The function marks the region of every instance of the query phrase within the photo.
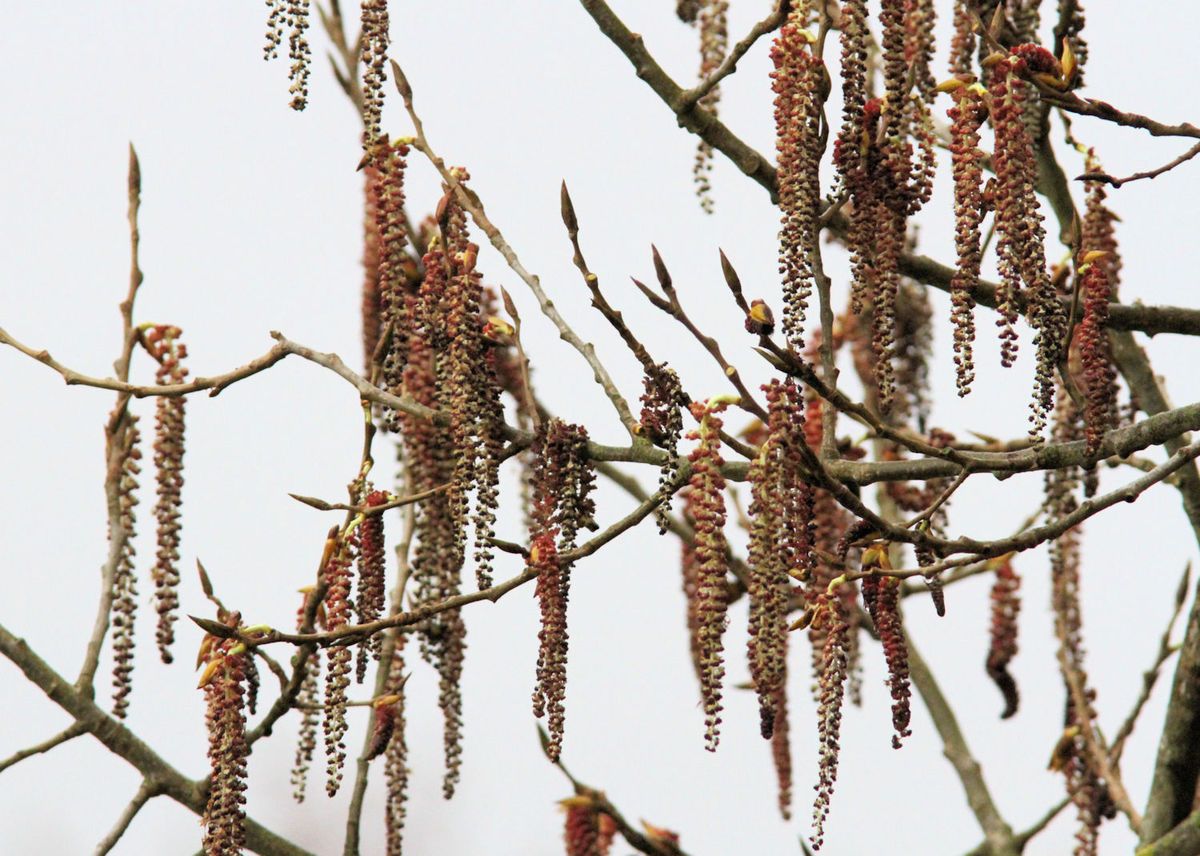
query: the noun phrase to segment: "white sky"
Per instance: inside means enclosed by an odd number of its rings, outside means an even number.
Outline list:
[[[357,364],[361,192],[355,119],[322,60],[326,44],[314,17],[311,107],[301,115],[287,109],[286,60],[262,63],[263,5],[259,4],[8,4],[0,45],[5,133],[0,136],[0,327],[88,374],[109,373],[129,267],[124,187],[127,143],[136,143],[143,172],[141,321],[178,323],[184,329],[194,374],[217,374],[267,350],[269,329]],[[720,372],[638,296],[626,278],[650,276],[649,242],[658,244],[691,313],[756,384],[767,377],[721,284],[716,248],[725,248],[750,292],[776,304],[775,215],[765,194],[719,157],[714,181],[717,215],[702,216],[689,186],[693,142],[575,2],[502,3],[394,2],[393,51],[408,73],[432,143],[449,162],[467,165],[491,216],[573,325],[587,334],[630,399],[641,391],[636,364],[588,303],[558,217],[558,181],[570,182],[586,253],[610,300],[695,391],[722,391]],[[815,725],[807,698],[807,642],[793,644],[792,715],[796,821],[782,823],[752,694],[731,689],[744,678],[745,603],[735,607],[727,637],[729,684],[720,752],[707,754],[688,654],[675,545],[647,525],[578,566],[573,590],[565,763],[628,814],[676,829],[692,854],[797,853],[815,773]],[[292,360],[217,397],[190,400],[185,502],[183,611],[207,613],[191,567],[202,556],[220,595],[253,622],[288,627],[330,521],[286,497],[288,491],[339,499],[358,462],[360,413],[354,392],[315,365]],[[5,425],[0,451],[0,535],[6,548],[0,621],[67,676],[76,674],[91,624],[105,536],[102,426],[112,395],[63,385],[43,367],[7,349],[0,356]],[[410,853],[561,853],[561,818],[554,804],[570,786],[540,755],[529,709],[536,643],[536,606],[529,586],[492,605],[469,608],[464,780],[453,803],[441,801],[441,724],[431,670],[414,657],[408,735],[413,771],[407,840]],[[1044,766],[1061,726],[1062,693],[1054,662],[1044,551],[1018,559],[1026,580],[1020,658],[1021,713],[1001,723],[999,696],[985,676],[987,586],[981,579],[948,592],[949,615],[938,621],[924,598],[909,604],[907,627],[941,680],[1006,819],[1022,829],[1061,795],[1061,781]],[[842,766],[824,853],[962,853],[981,838],[920,702],[906,748],[893,753],[881,656],[866,651],[866,705],[845,715]],[[1181,567],[1197,553],[1173,492],[1165,486],[1087,527],[1084,588],[1089,666],[1108,733],[1124,718],[1153,657]],[[0,852],[19,854],[90,852],[138,786],[134,770],[86,736],[0,775]],[[1088,94],[1171,122],[1192,119],[1195,13],[1185,4],[1154,4],[1153,15],[1116,15],[1116,4],[1090,3]],[[1124,299],[1189,304],[1198,164],[1113,193],[1125,256]],[[178,665],[163,668],[154,657],[149,581],[144,582],[131,726],[188,776],[205,773],[203,704],[187,662],[201,634],[181,623]],[[579,358],[558,340],[527,291],[488,247],[479,267],[519,302],[540,395],[561,415],[591,427],[594,440],[620,443],[623,431]],[[296,807],[287,784],[296,718],[289,716],[251,758],[251,816],[318,853],[340,852],[348,788],[330,805],[315,777],[307,804]],[[939,293],[935,424],[1016,437],[1024,430],[1030,366],[999,372],[989,317],[981,314],[978,390],[965,403],[955,399],[945,326],[948,304]],[[954,531],[984,536],[1008,533],[1036,502],[1041,478],[979,479],[954,498]],[[65,727],[66,717],[6,662],[0,664],[0,757]],[[721,115],[761,152],[773,147],[765,40],[726,86]],[[696,34],[676,21],[670,1],[612,3],[681,83],[694,77]],[[163,798],[143,809],[116,853],[192,853],[200,842],[196,817]],[[1082,119],[1075,126],[1118,175],[1170,160],[1184,145]],[[1158,691],[1126,753],[1125,776],[1136,803],[1144,801],[1165,692]],[[1149,345],[1177,403],[1200,397],[1190,352],[1176,339]],[[921,220],[922,249],[950,261],[945,181]],[[408,199],[416,216],[437,203],[437,181],[415,155]],[[1026,851],[1033,855],[1066,853],[1075,828],[1069,812]],[[382,792],[368,793],[364,853],[382,843]],[[738,39],[771,4],[733,1],[730,30]],[[626,513],[631,500],[607,487],[600,495],[601,523]],[[1105,828],[1103,853],[1127,852],[1133,840],[1118,821]],[[383,125],[396,136],[411,132],[394,96]],[[140,519],[145,535],[152,527],[149,468]],[[522,540],[513,513],[501,517],[501,537]],[[146,567],[154,544],[143,536],[138,551]],[[106,656],[98,694],[107,705]],[[506,556],[497,574],[518,570]]]

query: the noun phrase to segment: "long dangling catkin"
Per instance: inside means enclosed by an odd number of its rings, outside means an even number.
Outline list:
[[[748,592],[750,601],[748,652],[750,671],[759,700],[762,737],[771,739],[777,715],[775,705],[785,687],[788,613],[791,596],[790,576],[807,580],[813,568],[813,493],[802,477],[801,451],[805,442],[802,395],[792,382],[764,384],[769,406],[768,437],[748,471],[752,489]]]
[[[587,430],[555,418],[540,426],[534,442],[529,567],[538,571],[536,594],[539,600],[541,615],[537,669],[537,686],[533,695],[533,709],[536,717],[548,716],[549,736],[545,752],[554,761],[561,751],[565,719],[565,700],[568,639],[566,610],[569,598],[571,563],[560,558],[560,554],[574,548],[577,532],[595,513],[590,495],[595,481],[586,450]]]
[[[335,796],[340,787],[346,754],[344,739],[348,726],[346,719],[347,701],[346,690],[350,682],[351,652],[348,646],[333,646],[327,652],[328,665],[325,681],[324,712],[322,724],[326,761],[326,789],[329,796]],[[327,548],[329,557],[324,570],[326,589],[325,603],[328,629],[335,630],[349,623],[350,609],[351,570],[354,560],[354,540],[352,534],[333,532],[329,538],[335,543]]]
[[[387,687],[388,693],[399,696],[393,707],[393,732],[385,754],[386,807],[385,820],[387,856],[402,856],[403,830],[405,824],[408,781],[405,705],[405,663],[403,655],[407,634],[399,633],[396,638]]]
[[[666,497],[674,487],[678,474],[678,445],[683,433],[683,409],[689,403],[676,372],[665,363],[650,363],[646,365],[643,379],[644,391],[641,397],[642,407],[639,424],[642,433],[667,453],[659,474],[659,489]],[[655,510],[660,535],[666,532],[670,501],[668,497]]]
[[[728,31],[727,22],[728,0],[701,0],[696,22],[700,37],[700,82],[704,81],[718,69],[725,57],[728,49]],[[706,213],[712,213],[714,205],[711,193],[710,176],[713,164],[713,150],[710,144],[702,140],[698,144],[693,170],[693,177],[702,210]],[[720,98],[720,84],[713,86],[698,102],[712,114],[716,115]]]
[[[986,671],[1001,692],[1004,702],[1001,718],[1009,718],[1017,712],[1019,704],[1019,692],[1009,667],[1018,650],[1018,617],[1020,609],[1019,587],[1021,581],[1012,564],[1011,556],[1006,556],[995,569],[995,576],[990,596],[991,606],[990,642],[986,663]]]
[[[246,786],[248,748],[246,743],[245,674],[247,655],[245,646],[231,638],[216,640],[210,638],[205,659],[207,665],[200,684],[205,694],[211,776],[208,797],[202,820],[204,827],[203,850],[206,856],[236,856],[242,853],[246,843],[244,802]],[[229,617],[233,626],[237,626],[238,618],[236,613]]]
[[[357,594],[356,617],[359,625],[375,621],[382,617],[386,603],[385,558],[384,525],[382,512],[365,516],[358,532],[360,548],[358,553]],[[382,637],[376,634],[363,642],[358,648],[356,659],[356,682],[360,684],[364,682],[369,658],[379,659]],[[362,503],[367,507],[384,505],[390,499],[386,491],[371,490],[367,485]]]
[[[779,272],[782,276],[784,304],[784,331],[790,344],[798,351],[803,347],[802,334],[808,300],[814,284],[813,268],[810,257],[817,239],[817,214],[820,198],[821,113],[827,72],[822,61],[813,55],[810,47],[813,37],[803,26],[808,12],[797,3],[773,44],[771,54],[774,67],[771,76],[775,96],[774,111],[778,165],[777,178],[781,224],[779,235]]]
[[[958,80],[962,84],[951,92],[955,102],[948,112],[951,123],[951,150],[954,185],[955,241],[958,258],[957,268],[951,282],[952,318],[954,329],[953,346],[956,369],[958,394],[964,396],[969,393],[974,377],[973,345],[975,332],[973,292],[979,281],[982,258],[981,242],[983,170],[979,131],[986,115],[981,88]]]
[[[1039,440],[1054,402],[1055,376],[1067,325],[1066,310],[1048,275],[1045,252],[1045,235],[1036,194],[1037,168],[1032,142],[1023,117],[1029,86],[1020,76],[1028,70],[1039,72],[1058,66],[1054,57],[1043,49],[1023,45],[1029,49],[999,60],[991,67],[992,81],[989,91],[995,140],[993,162],[996,173],[995,212],[998,263],[1002,287],[997,296],[998,323],[1002,328],[1002,363],[1011,366],[1016,350],[1013,326],[1017,312],[1016,298],[1024,281],[1028,321],[1035,331],[1035,393],[1031,408],[1031,438]]]
[[[113,716],[123,720],[127,714],[132,683],[135,640],[134,630],[137,607],[137,595],[133,540],[135,536],[138,477],[140,470],[140,433],[137,427],[138,417],[127,413],[125,427],[116,438],[121,444],[118,498],[122,541],[112,583],[113,669]],[[115,538],[117,534],[109,531],[109,539]]]
[[[700,441],[689,457],[693,469],[689,494],[695,526],[695,557],[697,572],[697,630],[701,691],[705,716],[706,750],[715,751],[718,744],[724,667],[722,638],[725,629],[727,604],[726,581],[728,566],[727,544],[724,532],[725,516],[724,491],[725,481],[720,469],[724,462],[720,453],[721,413],[727,405],[719,400],[706,404],[692,402],[691,413],[700,424],[689,436]]]
[[[361,0],[361,20],[362,104],[363,122],[365,134],[365,147],[369,153],[381,136],[381,120],[384,97],[384,85],[387,79],[388,48],[390,43],[389,28],[389,13],[387,0]]]
[[[820,849],[824,840],[824,830],[837,777],[840,748],[839,738],[846,684],[849,671],[848,651],[851,629],[849,614],[856,609],[854,590],[842,584],[832,593],[823,593],[819,596],[813,621],[823,631],[824,643],[821,653],[820,694],[817,715],[819,753],[817,795],[814,802],[812,846],[814,851]]]
[[[156,424],[154,444],[157,494],[155,513],[157,524],[156,562],[151,574],[155,584],[155,604],[159,616],[156,637],[161,658],[164,663],[173,662],[170,647],[175,639],[173,626],[177,619],[179,575],[180,514],[185,432],[185,398],[181,396],[159,396],[156,403]],[[180,328],[160,324],[143,332],[143,341],[153,357],[157,360],[156,381],[160,386],[184,383],[188,373],[181,363],[187,356],[186,346],[179,340]]]

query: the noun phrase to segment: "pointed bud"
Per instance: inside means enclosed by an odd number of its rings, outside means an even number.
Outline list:
[[[561,216],[565,227],[570,235],[574,236],[578,231],[578,223],[572,201],[569,195],[567,186],[564,179],[561,185],[560,198]]]
[[[652,254],[656,275],[660,285],[664,291],[669,291],[672,286],[672,279],[660,254],[656,247],[652,243]]]

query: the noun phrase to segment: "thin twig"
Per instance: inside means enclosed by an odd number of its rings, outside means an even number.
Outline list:
[[[692,88],[684,92],[675,108],[680,113],[689,111],[726,78],[735,72],[737,64],[761,37],[779,28],[786,18],[784,8],[788,3],[778,1],[773,11],[763,19],[756,23],[745,37],[732,46],[722,63],[707,77]]]
[[[126,391],[119,391],[114,408],[105,426],[106,451],[105,494],[109,536],[108,555],[101,571],[101,588],[95,618],[76,685],[83,691],[91,693],[104,641],[109,629],[117,570],[132,535],[123,522],[125,516],[122,510],[121,491],[126,456],[130,453],[134,423],[128,408],[130,397]],[[139,261],[140,232],[138,225],[141,184],[140,164],[134,147],[130,142],[127,179],[127,217],[129,226],[130,258],[129,284],[126,295],[119,305],[122,328],[120,353],[113,365],[118,382],[128,382],[136,335],[133,325],[133,307],[143,277]],[[11,340],[0,329],[0,342],[28,351]],[[30,354],[54,368],[48,353]]]
[[[1084,181],[1097,181],[1104,182],[1115,188],[1119,188],[1126,183],[1146,179],[1153,179],[1200,155],[1200,144],[1199,142],[1181,155],[1169,162],[1157,168],[1147,171],[1134,173],[1123,178],[1117,178],[1104,172],[1089,172],[1078,176],[1075,180]]]
[[[1114,736],[1109,753],[1113,767],[1119,769],[1121,757],[1127,738],[1132,734],[1138,718],[1149,699],[1166,662],[1179,649],[1171,643],[1174,628],[1182,612],[1190,586],[1191,562],[1186,565],[1175,595],[1173,610],[1167,625],[1162,635],[1155,659],[1150,668],[1143,673],[1143,682],[1141,690],[1130,712]]]
[[[23,760],[36,755],[45,753],[66,742],[85,733],[86,729],[78,722],[73,722],[70,726],[47,740],[16,752],[7,758],[0,761],[0,773]]]
[[[98,844],[94,852],[95,856],[106,856],[116,845],[140,810],[148,801],[159,794],[161,788],[156,781],[149,777],[143,780],[134,796],[124,809],[111,830]]]
[[[485,212],[482,202],[473,190],[464,186],[429,144],[422,122],[414,107],[412,90],[400,66],[392,59],[391,67],[397,88],[403,100],[416,134],[414,145],[430,161],[475,223],[487,236],[492,245],[500,252],[509,266],[526,284],[533,293],[543,314],[553,322],[563,340],[580,353],[591,368],[597,383],[602,387],[632,439],[637,439],[637,424],[627,403],[606,369],[595,353],[594,345],[583,341],[561,315],[542,287],[539,278],[523,266],[514,250]]]

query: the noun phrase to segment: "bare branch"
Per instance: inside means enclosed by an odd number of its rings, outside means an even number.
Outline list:
[[[78,722],[74,722],[64,730],[42,742],[18,751],[0,762],[0,773],[24,759],[45,753],[56,747],[85,733],[86,729]]]
[[[124,809],[111,830],[99,843],[94,852],[96,856],[106,856],[116,845],[140,810],[148,801],[159,793],[159,785],[153,780],[149,778],[143,780],[131,801]]]

